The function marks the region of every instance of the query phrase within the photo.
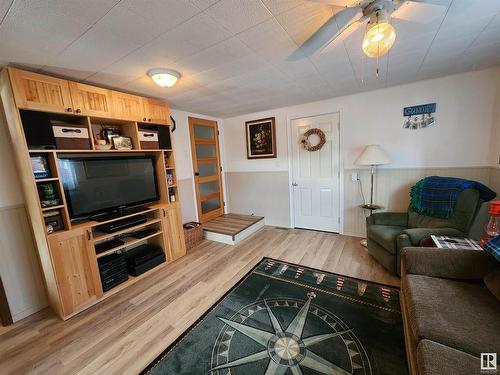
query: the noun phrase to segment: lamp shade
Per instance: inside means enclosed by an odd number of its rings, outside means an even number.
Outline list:
[[[379,145],[367,145],[362,152],[355,162],[356,165],[378,165],[389,164],[391,161],[389,157],[386,152],[381,149]]]

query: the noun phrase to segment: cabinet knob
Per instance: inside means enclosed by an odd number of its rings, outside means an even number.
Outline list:
[[[151,118],[150,119],[149,117],[148,122],[151,122]]]
[[[77,113],[81,113],[81,109],[76,109],[75,112]]]
[[[66,109],[67,112],[71,112],[74,110],[70,107],[69,107],[67,108]]]
[[[143,120],[144,121],[148,120],[144,117]]]

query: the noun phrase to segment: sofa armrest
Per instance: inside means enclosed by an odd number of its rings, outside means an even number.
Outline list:
[[[496,260],[490,255],[483,251],[471,250],[427,248],[418,248],[411,247],[403,249],[402,254],[401,263],[402,277],[408,274],[413,274],[454,279],[475,280],[479,280],[498,266]]]
[[[379,225],[385,225],[402,226],[406,227],[408,224],[408,212],[381,212],[379,213],[374,213],[367,218],[367,224],[370,225],[374,224]]]
[[[402,232],[403,236],[405,233],[409,238],[411,246],[418,246],[420,243],[420,241],[431,236],[432,235],[443,236],[460,237],[464,237],[464,234],[460,231],[456,229],[452,228],[413,228],[411,229],[407,229]]]

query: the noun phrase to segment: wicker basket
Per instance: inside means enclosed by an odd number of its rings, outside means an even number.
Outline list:
[[[183,225],[184,229],[184,234],[185,238],[186,248],[188,250],[194,247],[200,243],[203,239],[203,229],[201,224],[197,222],[190,222]]]

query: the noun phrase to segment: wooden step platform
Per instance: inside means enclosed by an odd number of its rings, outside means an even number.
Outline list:
[[[264,226],[264,217],[259,216],[235,214],[226,214],[209,221],[203,224],[204,236],[206,239],[227,244],[234,245],[256,232]]]

